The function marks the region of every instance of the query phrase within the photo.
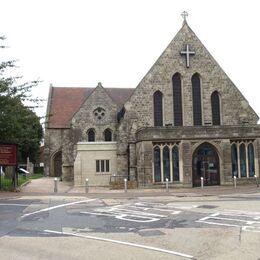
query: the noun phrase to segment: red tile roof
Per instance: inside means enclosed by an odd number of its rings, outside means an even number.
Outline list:
[[[48,112],[50,116],[48,122],[48,128],[70,128],[70,123],[73,116],[79,109],[86,99],[91,93],[95,88],[79,88],[57,87],[51,87],[49,99],[48,104]],[[135,90],[132,88],[105,88],[109,96],[113,99],[116,104],[120,107],[124,104],[133,92]]]

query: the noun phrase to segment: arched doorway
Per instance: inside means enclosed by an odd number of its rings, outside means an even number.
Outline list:
[[[53,170],[54,168],[53,176],[56,177],[61,177],[62,175],[62,152],[61,151],[57,152],[54,156],[53,160],[54,164],[54,166]]]
[[[220,174],[219,159],[218,155],[214,146],[208,143],[203,143],[196,149],[193,155],[193,185],[194,187],[202,185],[201,184],[201,177],[203,177],[205,186],[218,185],[220,185]]]

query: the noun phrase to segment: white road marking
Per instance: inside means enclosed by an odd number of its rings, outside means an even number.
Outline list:
[[[154,222],[159,220],[161,219],[157,218],[146,216],[148,217],[143,216],[139,216],[135,215],[118,213],[112,212],[105,213],[91,212],[81,212],[82,214],[86,214],[95,215],[104,216],[115,217],[117,219],[129,221],[134,222],[138,222],[145,223]]]
[[[196,208],[199,206],[197,205],[192,205],[190,206],[173,206],[173,208],[178,209],[184,209],[182,210],[188,209],[186,210]]]
[[[199,220],[195,222],[202,223],[203,223],[211,225],[213,225],[226,226],[231,227],[241,227],[239,225],[231,224],[223,223],[219,223],[207,221],[203,221]]]
[[[151,205],[156,205],[156,207],[148,207],[146,206],[150,203],[143,203],[137,202],[139,203],[129,204],[117,205],[109,207],[107,207],[97,208],[92,211],[88,211],[80,212],[80,213],[100,216],[104,216],[113,217],[117,219],[129,221],[134,222],[139,222],[145,223],[158,221],[162,218],[167,218],[167,215],[151,213],[146,212],[149,211],[156,211],[167,212],[173,215],[176,215],[181,213],[181,211],[179,211],[167,208],[167,205],[156,203],[151,203]],[[136,210],[134,210],[130,209],[132,208]]]
[[[146,249],[156,251],[174,255],[180,256],[185,258],[194,259],[194,257],[190,255],[174,251],[170,250],[163,249],[155,247],[138,244],[127,242],[116,240],[98,237],[91,236],[74,233],[66,232],[61,232],[50,230],[44,230],[44,232],[63,235],[68,235],[78,237],[95,240],[100,241],[109,242],[124,245],[129,246]]]
[[[245,226],[243,226],[242,229],[244,231],[248,231],[253,232],[260,233],[260,227]]]
[[[132,205],[128,205],[129,208],[132,208],[141,209],[145,211],[151,210],[160,211],[169,212],[173,215],[179,214],[181,211],[178,211],[170,209],[153,208],[141,207]]]
[[[144,222],[142,223],[152,222],[160,220],[160,218],[164,218],[166,217],[165,215],[161,215],[144,212],[139,211],[135,211],[127,209],[121,209],[117,207],[109,207],[107,208],[99,208],[94,210],[96,211],[92,212],[89,212],[85,211],[80,213],[85,214],[99,215],[114,217],[117,219],[119,219],[134,222]]]
[[[22,216],[20,217],[22,218],[32,215],[38,214],[39,213],[53,210],[59,208],[68,206],[78,204],[84,203],[96,200],[97,199],[86,199],[88,200],[77,201],[69,203],[57,205],[57,206],[50,207],[46,208],[33,212],[25,214]]]
[[[117,206],[109,207],[105,208],[109,211],[114,211],[118,212],[116,211],[123,212],[121,211],[128,213],[126,212],[130,213],[134,213],[147,216],[152,216],[163,217],[167,217],[164,215],[162,215],[151,213],[139,211],[135,211],[130,209],[119,208],[121,207],[125,207],[124,206],[130,207],[127,205],[119,205]],[[101,209],[97,209],[100,211],[103,211],[102,207]]]
[[[133,205],[136,205],[137,207],[140,206],[140,208],[150,206],[153,209],[158,209],[156,210],[162,209],[166,209],[168,210],[173,209],[191,209],[196,208],[199,206],[197,205],[190,205],[184,206],[169,204],[171,205],[159,203],[147,202],[138,202]],[[154,206],[156,207],[153,207]]]
[[[260,220],[260,212],[251,212],[236,210],[226,210],[226,212],[223,212],[222,215],[229,215],[231,214],[235,216],[248,217],[248,215],[255,220]]]
[[[243,231],[258,232],[260,232],[260,221],[256,221],[260,219],[260,212],[251,212],[235,210],[226,210],[226,211],[214,213],[199,220],[195,222],[203,223],[211,225],[224,226],[233,227],[237,227],[242,228]]]

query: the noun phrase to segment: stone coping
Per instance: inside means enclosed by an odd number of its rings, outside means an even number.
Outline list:
[[[142,128],[138,130],[137,129],[136,138],[137,141],[143,141],[170,140],[174,139],[175,140],[183,140],[206,139],[253,139],[260,138],[260,125],[252,125],[250,126],[180,126],[150,127]]]

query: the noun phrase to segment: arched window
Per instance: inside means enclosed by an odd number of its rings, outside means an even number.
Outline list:
[[[181,81],[181,77],[179,73],[175,73],[172,78],[173,92],[173,108],[174,122],[174,126],[182,126],[183,124],[183,120],[182,101],[182,92]]]
[[[95,142],[95,133],[94,129],[89,129],[87,134],[88,138],[88,142]]]
[[[251,142],[248,146],[248,165],[249,177],[254,177],[255,173],[254,155],[254,148],[252,143]]]
[[[246,177],[246,154],[245,145],[243,142],[240,146],[240,169],[241,177]]]
[[[211,100],[212,116],[212,124],[215,125],[220,125],[221,121],[220,123],[220,97],[218,92],[216,91],[214,91],[211,96]]]
[[[198,125],[202,125],[202,120],[201,101],[201,86],[200,77],[198,73],[195,73],[192,77],[192,91],[193,109],[193,123],[195,126]]]
[[[163,96],[161,92],[160,91],[156,91],[153,96],[154,106],[154,126],[162,126],[163,124]]]
[[[110,129],[105,129],[104,134],[104,140],[110,142],[108,141],[112,141],[112,133]]]
[[[165,182],[167,177],[168,181],[171,181],[170,174],[170,160],[169,147],[167,146],[166,145],[163,149],[163,170],[164,180]]]
[[[157,145],[154,149],[154,181],[157,182],[161,182],[161,160],[160,149]]]
[[[176,146],[175,145],[172,149],[172,159],[173,181],[179,181],[179,156],[178,147]]]
[[[238,176],[238,163],[237,152],[237,148],[236,144],[232,144],[231,149],[231,153],[232,169],[232,177],[236,176],[237,178]]]

